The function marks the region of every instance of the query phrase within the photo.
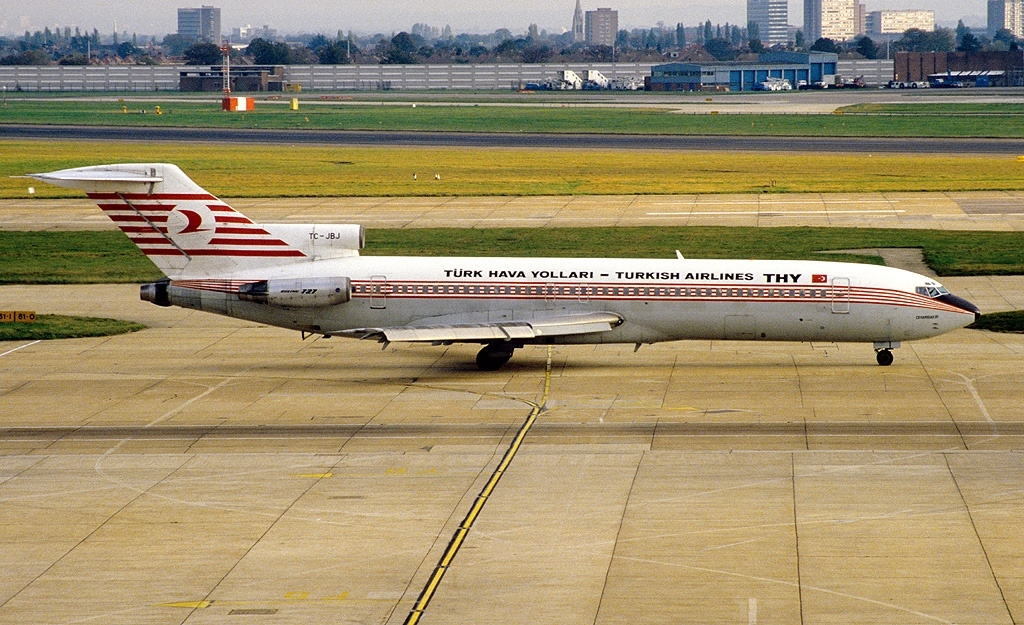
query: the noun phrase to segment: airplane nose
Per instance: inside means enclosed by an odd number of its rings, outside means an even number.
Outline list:
[[[938,300],[961,309],[967,312],[973,313],[976,321],[981,317],[981,311],[977,306],[965,299],[952,294],[944,294],[937,298]]]

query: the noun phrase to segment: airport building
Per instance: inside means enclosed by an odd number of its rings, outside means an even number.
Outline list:
[[[1009,30],[1016,38],[1024,37],[1024,0],[989,0],[987,7],[987,29],[990,36],[1003,29]]]
[[[760,55],[758,62],[674,63],[653,66],[644,86],[650,91],[693,91],[708,90],[731,91],[749,91],[761,89],[764,83],[785,81],[794,89],[801,83],[809,85],[820,83],[831,84],[835,79],[838,55],[833,53],[813,52],[809,53],[773,52]]]
[[[177,9],[178,23],[177,34],[201,40],[220,45],[221,41],[221,21],[220,8],[209,6],[203,6],[199,8],[181,8]]]
[[[588,46],[602,45],[613,48],[618,30],[618,13],[609,8],[599,8],[595,11],[586,11],[585,16],[585,41]]]
[[[820,38],[827,38],[837,42],[844,41],[854,38],[858,34],[857,13],[857,0],[804,0],[804,32],[806,40],[811,43]]]
[[[881,11],[872,11],[867,15],[865,27],[866,34],[871,36],[902,35],[906,30],[914,28],[929,32],[935,31],[935,21],[934,10],[908,10],[904,11],[890,10]]]
[[[788,2],[784,0],[747,0],[747,17],[748,25],[756,25],[757,35],[761,42],[767,46],[778,44],[784,44],[789,41],[788,28]]]

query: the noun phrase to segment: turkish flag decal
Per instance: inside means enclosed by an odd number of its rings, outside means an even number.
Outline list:
[[[824,274],[812,274],[812,283],[819,284],[824,284],[828,282],[828,277]]]

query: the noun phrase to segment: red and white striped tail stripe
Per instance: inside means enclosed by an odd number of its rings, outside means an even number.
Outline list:
[[[141,194],[89,193],[90,197],[147,256],[190,256],[264,258],[303,258],[305,254],[267,231],[210,194],[165,193]],[[188,228],[176,231],[168,225],[168,220],[176,209],[202,222]]]

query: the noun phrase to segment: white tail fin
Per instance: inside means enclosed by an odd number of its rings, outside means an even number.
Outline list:
[[[169,164],[117,164],[79,168],[29,175],[35,179],[64,187],[84,190],[118,226],[163,273],[173,279],[218,275],[241,269],[249,269],[290,263],[311,258],[294,239],[288,242],[249,219],[197,185],[176,166]]]

